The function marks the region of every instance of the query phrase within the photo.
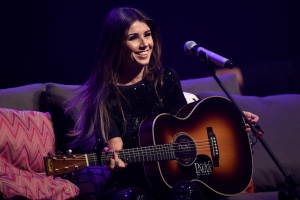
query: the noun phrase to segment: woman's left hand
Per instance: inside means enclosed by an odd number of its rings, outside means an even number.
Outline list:
[[[259,116],[256,115],[252,113],[247,111],[243,111],[246,117],[247,117],[251,124],[255,125],[258,121],[259,120]],[[249,124],[244,125],[246,126],[246,131],[248,134],[251,130],[250,126],[249,125]]]

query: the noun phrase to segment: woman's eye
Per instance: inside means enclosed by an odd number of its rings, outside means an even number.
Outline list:
[[[151,32],[149,32],[145,34],[145,37],[150,37],[151,36]]]
[[[138,37],[134,35],[135,36],[131,36],[127,39],[130,41],[134,40]]]

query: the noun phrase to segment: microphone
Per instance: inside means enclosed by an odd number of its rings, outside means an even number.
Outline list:
[[[221,56],[202,47],[200,47],[193,41],[187,41],[184,46],[184,51],[188,54],[193,54],[200,58],[202,60],[206,62],[209,61],[213,63],[218,66],[228,68],[232,69],[231,68],[233,67],[233,63],[228,59]]]

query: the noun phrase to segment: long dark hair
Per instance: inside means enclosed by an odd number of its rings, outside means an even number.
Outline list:
[[[112,10],[105,19],[103,24],[99,42],[98,56],[91,75],[87,81],[80,89],[76,96],[69,100],[72,102],[67,111],[79,105],[81,108],[77,114],[74,129],[69,135],[76,137],[70,145],[73,147],[94,148],[96,140],[94,134],[97,124],[100,125],[102,136],[105,141],[109,140],[107,134],[110,129],[110,119],[106,100],[110,90],[114,89],[119,92],[117,85],[118,73],[120,69],[122,54],[122,47],[125,35],[132,24],[137,21],[145,22],[150,28],[154,44],[152,53],[149,64],[145,69],[144,78],[153,81],[156,87],[158,83],[161,79],[161,75],[163,70],[161,63],[161,38],[160,31],[156,23],[150,18],[140,11],[134,8],[124,7],[120,7]],[[118,101],[121,109],[120,101]]]

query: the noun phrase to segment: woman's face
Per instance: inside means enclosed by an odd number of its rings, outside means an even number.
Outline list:
[[[149,26],[145,23],[144,22],[136,21],[129,28],[128,32],[125,36],[125,40],[124,42],[123,49],[122,66],[128,69],[134,67],[134,68],[138,67],[141,68],[147,65],[148,65],[151,56],[154,43],[153,40]]]

